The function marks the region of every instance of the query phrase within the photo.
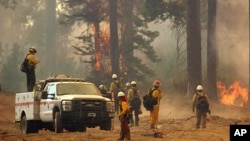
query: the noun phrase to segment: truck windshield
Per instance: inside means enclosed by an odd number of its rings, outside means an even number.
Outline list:
[[[85,84],[69,83],[61,83],[63,84],[58,84],[57,87],[57,94],[60,95],[70,94],[87,95],[101,95],[97,88],[92,84]]]

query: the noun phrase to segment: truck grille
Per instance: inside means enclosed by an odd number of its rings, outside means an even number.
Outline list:
[[[106,106],[104,102],[102,101],[78,101],[76,105],[78,106],[74,107],[77,109],[75,110],[88,111],[102,111],[106,109],[103,109],[107,107]]]

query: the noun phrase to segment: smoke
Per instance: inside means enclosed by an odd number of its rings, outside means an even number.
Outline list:
[[[231,77],[232,81],[236,81],[238,80],[242,81],[245,85],[248,84],[249,72],[248,74],[249,54],[249,13],[248,9],[249,1],[243,0],[231,1],[233,0],[225,0],[221,1],[217,1],[217,17],[216,21],[217,25],[216,24],[217,36],[218,60],[218,69],[220,77]]]

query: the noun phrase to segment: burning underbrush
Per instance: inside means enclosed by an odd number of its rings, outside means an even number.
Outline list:
[[[241,86],[239,81],[234,82],[233,84],[227,87],[223,83],[219,81],[218,83],[217,81],[217,87],[219,91],[218,93],[219,93],[220,102],[223,104],[227,105],[231,105],[239,107],[242,107],[247,104],[248,100],[248,90],[245,88]]]

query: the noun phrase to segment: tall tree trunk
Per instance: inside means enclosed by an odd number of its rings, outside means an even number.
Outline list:
[[[122,8],[121,11],[123,12],[121,12],[123,16],[122,19],[125,19],[121,21],[121,47],[124,60],[125,67],[123,71],[124,76],[125,75],[129,74],[129,75],[133,74],[130,69],[129,64],[131,64],[132,60],[130,59],[133,58],[133,17],[133,7],[134,1],[122,0],[121,1]],[[130,80],[125,80],[128,81]]]
[[[208,0],[208,20],[207,39],[207,92],[210,96],[211,98],[216,99],[217,99],[217,90],[216,86],[217,70],[217,59],[216,34],[216,13],[217,5],[216,7],[217,0]]]
[[[56,60],[57,60],[56,56],[56,0],[47,0],[46,3],[47,4],[46,7],[47,8],[46,10],[47,22],[46,20],[47,25],[46,30],[47,28],[46,35],[46,42],[47,46],[44,54],[48,55],[47,56],[47,60],[45,61],[47,65],[46,66],[46,72],[49,74],[43,74],[46,76],[51,75],[55,75],[53,71],[56,70],[56,65],[57,67]]]
[[[201,32],[200,13],[200,1],[198,0],[188,0],[187,3],[187,55],[188,75],[188,96],[190,93],[193,94],[195,92],[196,86],[202,82],[201,59]]]
[[[111,57],[111,61],[112,73],[120,74],[119,73],[119,55],[118,44],[118,40],[117,23],[117,0],[111,0],[109,1],[110,9],[110,43]]]

